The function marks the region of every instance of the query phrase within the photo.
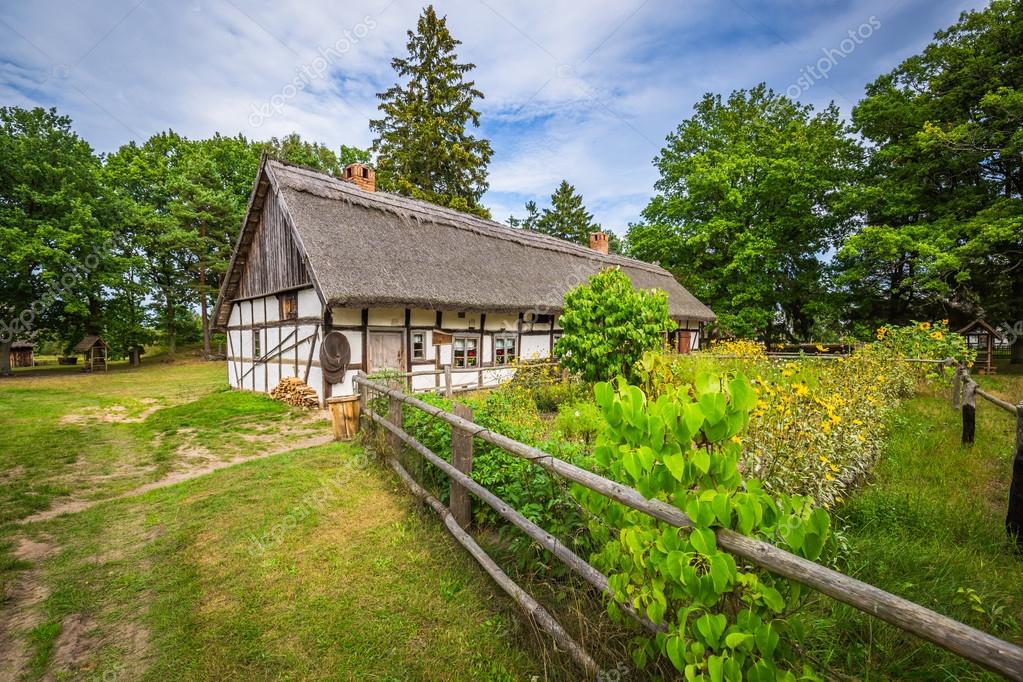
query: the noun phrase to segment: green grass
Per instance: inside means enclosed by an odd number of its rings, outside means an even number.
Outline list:
[[[420,512],[387,469],[351,444],[286,451],[310,434],[328,435],[330,424],[257,394],[224,390],[223,364],[186,361],[94,375],[52,372],[0,380],[0,417],[6,432],[0,459],[0,594],[16,594],[14,587],[30,579],[45,595],[20,637],[25,653],[23,679],[182,679],[507,680],[557,677],[533,651],[543,650],[513,605],[431,516]],[[193,458],[233,459],[266,451],[285,451],[140,495],[114,499],[117,495],[190,464]],[[23,525],[14,522],[61,502],[64,497],[99,501],[86,511]],[[14,558],[17,541],[26,539],[57,548],[53,556],[26,561]]]
[[[137,368],[94,374],[43,374],[0,379],[0,421],[4,426],[4,447],[0,449],[0,525],[46,509],[62,497],[105,499],[159,478],[191,458],[223,459],[286,445],[322,428],[310,425],[305,414],[257,395],[226,390],[224,364],[186,361],[173,364],[153,363]]]
[[[1010,550],[1004,529],[1015,429],[1015,417],[979,399],[977,441],[973,448],[961,447],[961,415],[951,408],[946,388],[930,390],[908,401],[893,419],[889,441],[871,480],[837,512],[850,549],[845,571],[864,581],[1007,640],[1023,644],[1019,621],[1023,610],[1023,561]],[[823,599],[819,601],[820,617],[814,624],[811,650],[830,668],[861,679],[994,679],[993,675],[944,650],[850,608]],[[1023,398],[1023,377],[981,376],[976,379],[985,388],[1017,401]],[[974,604],[967,595],[970,589],[980,601]]]
[[[47,621],[36,638],[36,658],[44,658],[53,641],[52,627],[72,614],[82,614],[94,627],[95,646],[76,670],[135,669],[137,654],[125,646],[126,630],[147,632],[148,643],[140,679],[383,679],[528,679],[537,665],[517,641],[525,634],[503,599],[495,599],[489,579],[453,543],[432,517],[409,512],[405,499],[394,494],[394,481],[376,461],[367,464],[356,447],[335,445],[295,452],[242,465],[133,499],[109,503],[35,529],[51,536],[63,551],[47,563],[47,579],[54,590],[46,603]]]

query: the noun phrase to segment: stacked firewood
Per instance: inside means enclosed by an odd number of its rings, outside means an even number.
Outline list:
[[[297,377],[285,377],[270,393],[272,398],[295,406],[313,408],[319,408],[319,399],[313,388]]]

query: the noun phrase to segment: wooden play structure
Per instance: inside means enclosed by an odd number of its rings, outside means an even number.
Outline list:
[[[977,351],[977,356],[975,364],[981,374],[990,374],[996,372],[993,360],[994,347],[996,343],[1003,341],[1002,335],[982,318],[978,318],[956,332],[965,338],[969,347]]]
[[[81,340],[72,350],[76,353],[80,353],[85,355],[85,359],[83,371],[95,371],[98,369],[107,370],[107,364],[108,346],[98,335],[88,335]]]

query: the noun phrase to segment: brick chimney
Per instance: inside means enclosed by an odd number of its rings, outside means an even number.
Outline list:
[[[375,192],[375,171],[368,166],[360,163],[354,163],[345,167],[343,177],[343,179],[354,184],[362,190],[370,192]]]
[[[609,252],[609,248],[608,235],[603,232],[594,232],[589,234],[589,247],[603,254],[607,255]]]

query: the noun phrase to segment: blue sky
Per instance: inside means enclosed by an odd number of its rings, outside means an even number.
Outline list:
[[[483,93],[481,134],[492,140],[494,151],[485,203],[502,222],[531,198],[543,206],[562,177],[575,185],[604,229],[622,233],[649,201],[657,175],[651,163],[668,133],[687,117],[702,94],[752,87],[760,82],[819,107],[833,100],[847,116],[868,82],[924,47],[936,31],[954,22],[961,11],[985,4],[960,0],[923,0],[839,2],[802,0],[793,2],[629,0],[615,2],[462,0],[434,3],[461,44],[459,55],[478,66],[473,76]],[[410,0],[293,3],[232,0],[81,0],[74,2],[0,0],[0,105],[56,107],[73,118],[76,130],[101,153],[169,128],[191,137],[241,132],[255,139],[294,132],[337,148],[341,143],[368,146],[372,139],[367,123],[376,113],[376,94],[394,82],[389,59],[404,53],[406,34],[424,5]]]

